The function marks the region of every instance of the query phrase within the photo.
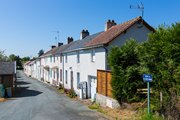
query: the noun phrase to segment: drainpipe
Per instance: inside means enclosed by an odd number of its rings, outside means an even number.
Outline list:
[[[108,51],[107,46],[104,45],[103,47],[105,50],[105,70],[108,70],[108,66],[107,63],[108,65],[107,61],[108,57],[107,59],[108,55]]]

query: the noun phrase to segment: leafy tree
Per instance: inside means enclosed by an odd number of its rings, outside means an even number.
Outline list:
[[[18,69],[22,69],[23,68],[22,65],[22,61],[20,57],[13,54],[12,53],[9,57],[9,60],[12,61],[16,61],[16,64]]]
[[[4,51],[1,51],[0,49],[0,61],[8,61],[8,60],[7,56],[4,55]]]
[[[9,60],[12,61],[16,61],[17,60],[17,56],[13,54],[9,55]]]
[[[171,116],[176,116],[174,113],[175,108],[175,104],[177,101],[177,95],[179,94],[180,90],[180,23],[177,23],[172,25],[172,27],[170,27],[160,26],[155,33],[149,36],[149,40],[140,46],[139,47],[139,56],[141,60],[141,72],[144,73],[149,73],[153,75],[153,82],[151,83],[151,87],[156,91],[154,96],[152,100],[154,101],[153,106],[154,104],[156,111],[157,109],[165,111],[170,113],[166,113],[167,116],[172,112]],[[159,97],[160,91],[163,95],[163,102],[161,103],[159,99]]]
[[[21,60],[24,62],[26,62],[30,60],[30,57],[23,57]]]
[[[44,50],[42,48],[40,51],[39,49],[38,56],[39,57],[44,54]]]
[[[131,102],[140,100],[140,96],[137,93],[137,89],[145,86],[145,84],[142,79],[141,75],[139,71],[139,66],[140,66],[139,62],[138,51],[137,52],[138,43],[134,40],[129,40],[121,47],[114,47],[112,48],[108,57],[108,61],[112,71],[112,84],[111,82],[112,87],[113,91],[112,89],[113,96],[117,99],[120,104],[124,101]]]

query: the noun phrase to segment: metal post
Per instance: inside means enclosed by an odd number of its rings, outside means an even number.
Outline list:
[[[148,115],[150,112],[150,91],[149,82],[147,82],[148,92]]]

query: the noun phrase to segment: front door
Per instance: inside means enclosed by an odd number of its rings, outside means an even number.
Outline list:
[[[95,101],[96,93],[96,79],[95,78],[91,78],[91,100],[94,101]]]
[[[71,81],[71,89],[73,89],[73,71],[71,71],[71,77],[70,75]]]

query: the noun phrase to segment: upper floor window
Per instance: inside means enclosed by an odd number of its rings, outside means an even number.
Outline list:
[[[62,55],[60,55],[60,63],[62,63]]]
[[[54,62],[53,60],[54,63],[56,59],[55,60],[55,55],[53,56],[54,60],[53,58]]]
[[[50,62],[52,62],[52,56],[50,56]]]
[[[68,57],[66,53],[65,57],[65,61],[67,64],[68,60]]]
[[[80,56],[78,51],[77,54],[77,63],[80,63]]]
[[[95,62],[95,49],[92,49],[91,54],[91,62]]]

